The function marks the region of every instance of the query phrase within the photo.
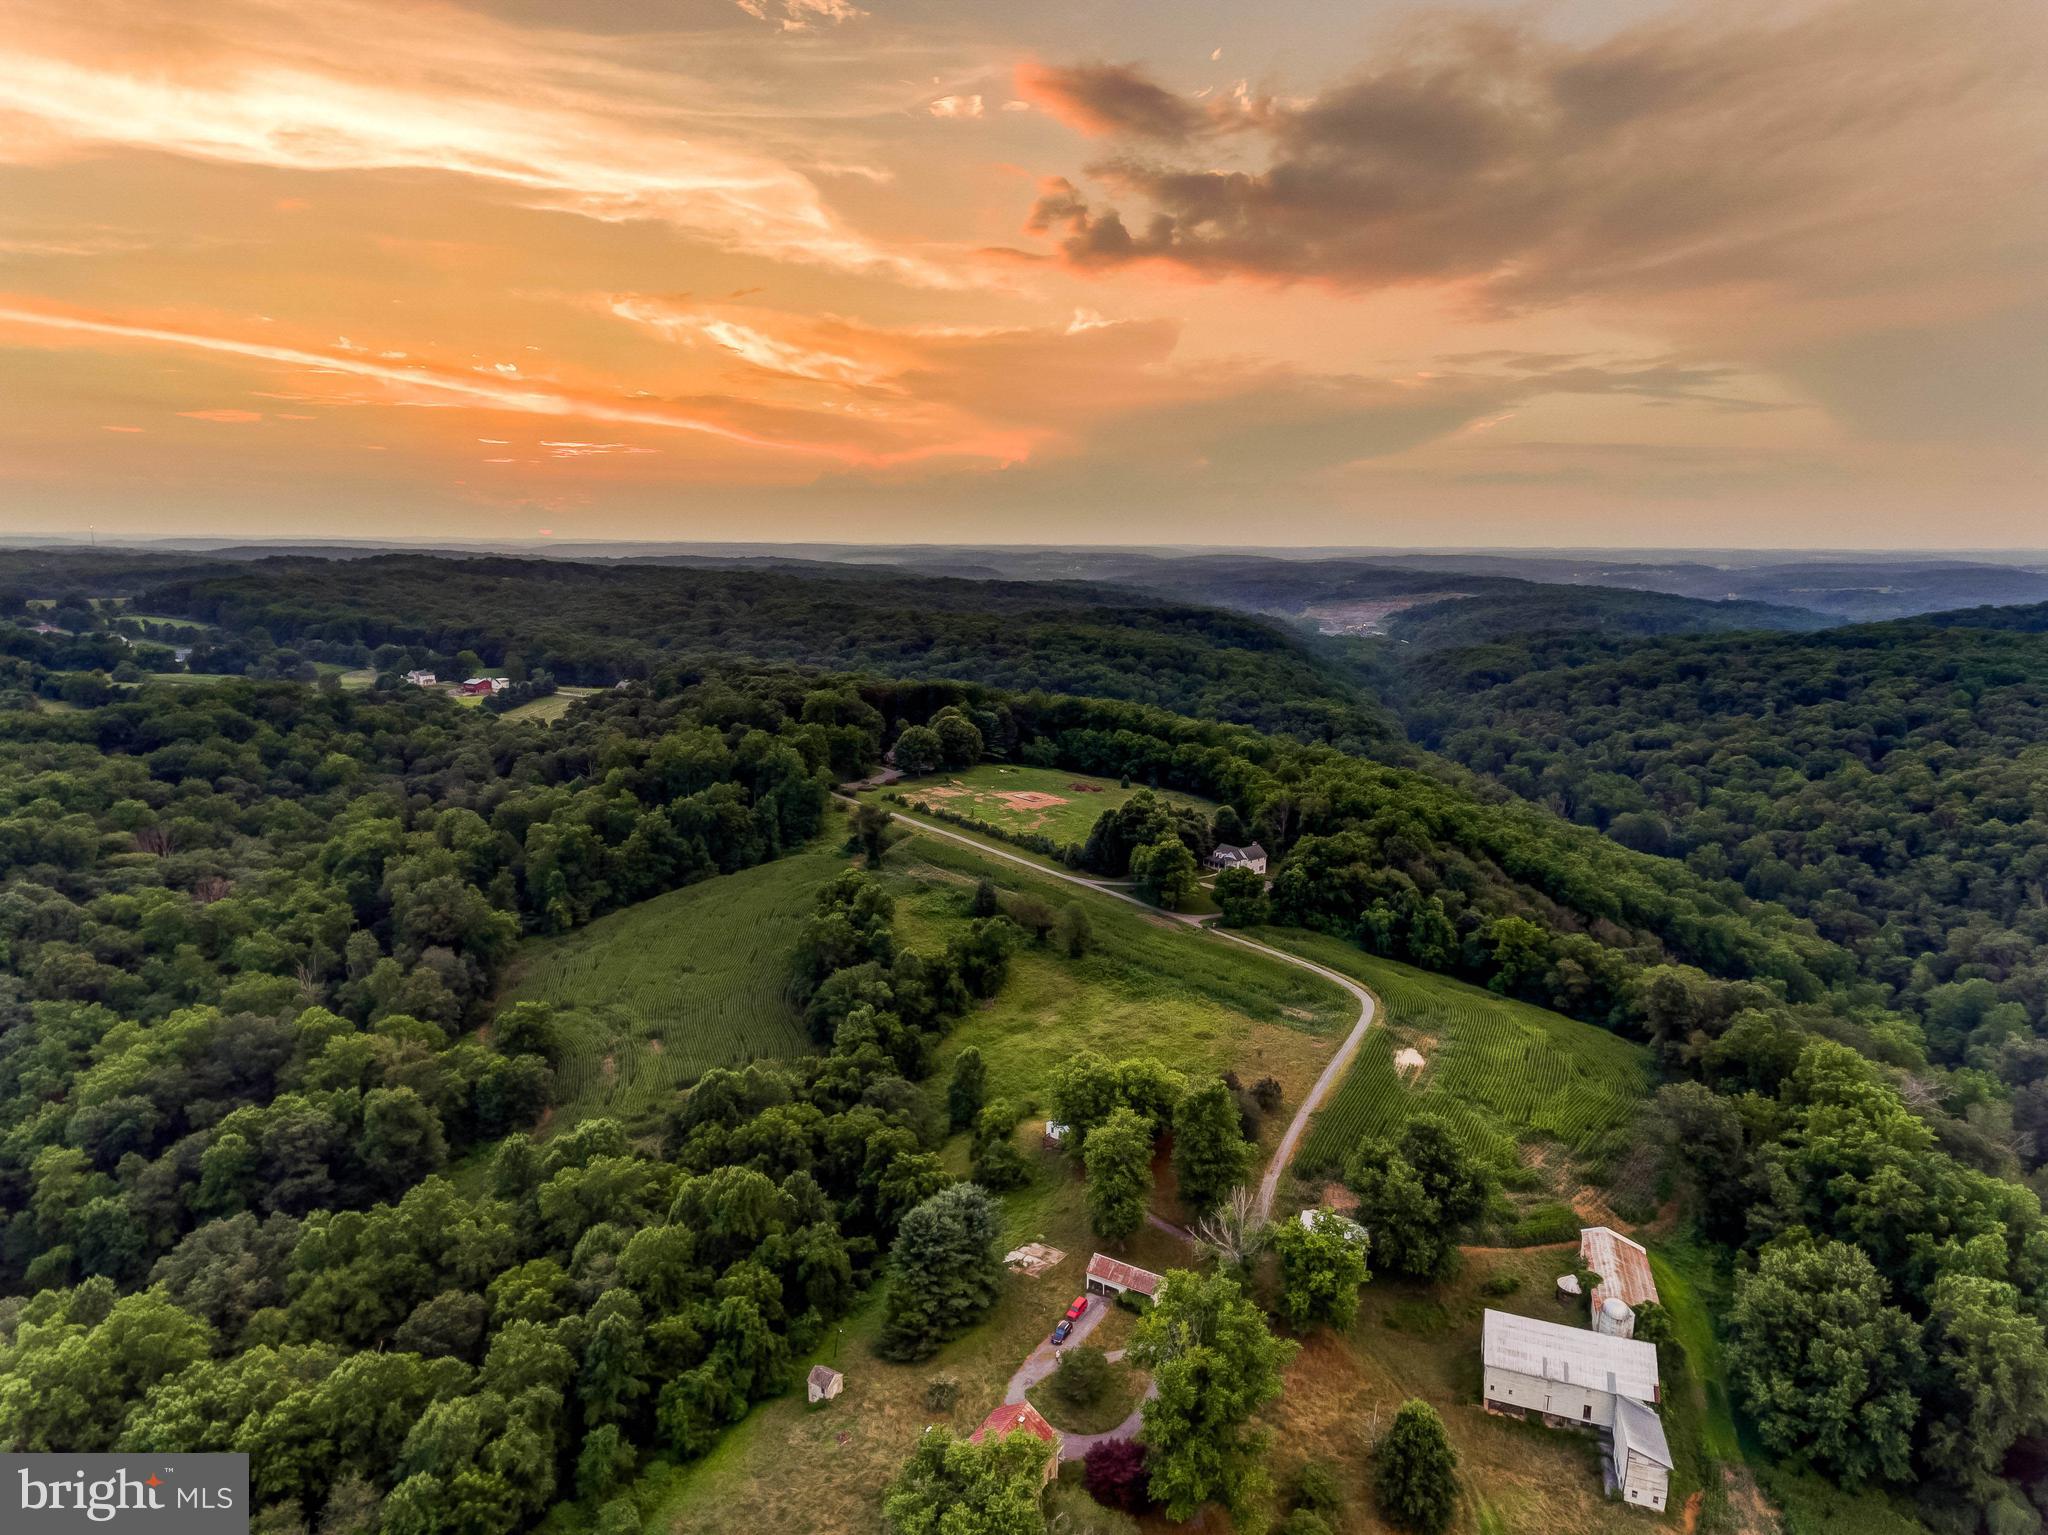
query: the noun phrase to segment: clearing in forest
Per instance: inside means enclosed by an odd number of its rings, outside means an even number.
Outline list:
[[[913,808],[929,808],[986,822],[1008,833],[1045,835],[1060,844],[1085,842],[1096,819],[1105,811],[1121,806],[1140,786],[1125,789],[1115,780],[1055,769],[995,763],[984,763],[957,773],[944,770],[888,786]],[[1209,803],[1178,792],[1158,791],[1172,801],[1214,809]]]
[[[544,1001],[565,1012],[569,1033],[568,1053],[559,1067],[560,1121],[598,1112],[625,1114],[691,1082],[707,1068],[802,1054],[813,1048],[789,993],[797,942],[818,890],[849,865],[840,848],[843,830],[835,817],[811,848],[753,868],[703,881],[606,915],[572,933],[522,943],[500,1002]]]

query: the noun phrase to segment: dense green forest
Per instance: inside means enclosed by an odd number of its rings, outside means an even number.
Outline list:
[[[195,669],[242,670],[254,634],[311,658],[405,670],[408,654],[451,657],[468,650],[512,671],[546,669],[562,683],[605,685],[681,663],[701,665],[736,656],[1127,699],[1352,746],[1399,735],[1341,668],[1317,658],[1299,640],[1261,620],[1103,588],[947,580],[856,569],[825,576],[522,560],[381,556],[357,561],[266,559],[229,574],[145,585],[138,601],[153,610],[211,622],[244,639],[195,654]]]
[[[1560,635],[1442,653],[1406,667],[1404,703],[1416,739],[1568,818],[1805,915],[1920,1022],[1933,1060],[1997,1077],[2012,1089],[2013,1143],[2028,1169],[2048,1160],[2048,828],[2048,608],[1971,612],[1800,636],[1746,636],[1623,645]]]
[[[1418,735],[1521,797],[1450,767],[1347,752],[1375,717],[1309,654],[1249,621],[986,587],[991,611],[944,606],[946,583],[405,560],[277,563],[139,589],[133,611],[216,624],[192,660],[289,679],[344,661],[379,673],[364,692],[283,680],[151,683],[165,644],[73,594],[35,590],[73,633],[0,632],[0,1441],[21,1448],[248,1448],[263,1503],[336,1532],[511,1534],[564,1498],[600,1502],[646,1454],[701,1455],[868,1284],[902,1221],[949,1185],[920,1081],[951,1018],[1002,985],[1012,925],[978,917],[935,951],[900,946],[881,893],[852,871],[822,895],[792,978],[819,1054],[705,1077],[659,1112],[532,1137],[551,1105],[557,1022],[545,1007],[491,1005],[512,942],[811,842],[828,822],[827,786],[902,749],[1023,761],[1183,792],[1220,806],[1210,821],[1143,793],[1106,816],[1080,855],[1102,872],[1150,878],[1168,849],[1256,835],[1276,861],[1271,891],[1232,890],[1231,920],[1273,918],[1572,1015],[1648,1044],[1665,1079],[1648,1124],[1587,1148],[1593,1172],[1663,1148],[1707,1235],[1734,1259],[1730,1384],[1769,1450],[1844,1482],[1925,1489],[1928,1510],[2015,1508],[2007,1457],[2045,1424],[2048,1226],[2027,1186],[2048,1063],[2042,1025],[2042,634],[2026,621],[1627,642],[1579,633],[1441,651],[1406,664],[1397,693]],[[401,667],[467,655],[486,665],[635,683],[578,703],[552,728],[501,718],[395,684]],[[1254,677],[1287,734],[1195,715]],[[1126,671],[1117,697],[1076,696],[1104,664],[1186,648],[1188,675]],[[735,658],[756,646],[802,658],[850,633],[840,673]],[[928,664],[987,679],[887,677]]]
[[[251,1453],[256,1495],[271,1517],[341,1529],[514,1531],[564,1497],[601,1498],[654,1442],[677,1456],[701,1453],[857,1293],[897,1220],[944,1185],[914,1079],[945,1020],[1002,983],[1008,924],[976,924],[944,952],[903,951],[856,873],[828,891],[808,930],[800,993],[830,1052],[782,1067],[711,1073],[645,1124],[588,1119],[541,1143],[528,1135],[549,1110],[559,1034],[550,1010],[530,1003],[491,1015],[493,982],[516,939],[806,844],[819,832],[834,745],[872,763],[881,751],[883,715],[851,690],[758,675],[607,696],[603,713],[554,731],[510,724],[413,692],[357,695],[273,682],[137,692],[88,709],[7,716],[0,898],[0,1442],[19,1449],[232,1448]]]

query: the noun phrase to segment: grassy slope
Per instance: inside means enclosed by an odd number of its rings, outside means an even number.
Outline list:
[[[590,687],[559,687],[555,693],[531,700],[505,712],[503,718],[510,720],[535,720],[550,724],[565,715],[573,704],[602,690]]]
[[[1004,992],[960,1024],[943,1051],[931,1090],[942,1093],[951,1055],[971,1043],[985,1054],[992,1095],[1032,1098],[1057,1060],[1083,1045],[1113,1056],[1154,1052],[1191,1071],[1232,1067],[1247,1079],[1270,1070],[1284,1082],[1290,1109],[1352,1016],[1347,999],[1313,978],[1122,905],[928,836],[911,835],[892,848],[883,876],[897,902],[897,930],[906,943],[937,947],[963,919],[973,882],[986,874],[1005,892],[1027,890],[1053,903],[1082,902],[1095,933],[1093,951],[1077,962],[1035,947],[1018,954]],[[797,1390],[759,1406],[703,1460],[683,1467],[655,1458],[632,1490],[655,1535],[752,1535],[766,1527],[845,1535],[873,1530],[881,1491],[922,1428],[935,1422],[966,1434],[1000,1398],[1007,1378],[1076,1292],[1092,1239],[1078,1179],[1060,1156],[1040,1149],[1028,1123],[1019,1130],[1033,1170],[1031,1185],[1004,1199],[1008,1241],[1047,1241],[1068,1257],[1039,1280],[1010,1275],[991,1318],[925,1365],[893,1366],[871,1352],[882,1319],[878,1292],[816,1354],[847,1373],[839,1401],[813,1410]],[[1342,1532],[1379,1531],[1367,1485],[1370,1439],[1404,1397],[1420,1394],[1443,1411],[1464,1461],[1466,1493],[1457,1532],[1566,1529],[1604,1535],[1655,1527],[1658,1522],[1603,1501],[1592,1441],[1490,1417],[1478,1408],[1478,1314],[1486,1304],[1571,1321],[1550,1297],[1550,1282],[1571,1256],[1565,1248],[1471,1253],[1463,1273],[1442,1292],[1380,1280],[1367,1289],[1360,1322],[1345,1338],[1311,1335],[1269,1420],[1277,1432],[1273,1464],[1281,1481],[1310,1456],[1330,1460],[1354,1493]],[[1680,1499],[1700,1485],[1701,1439],[1724,1452],[1725,1406],[1716,1419],[1703,1403],[1696,1412],[1681,1405],[1666,1419],[1681,1457]],[[1125,1254],[1156,1269],[1186,1264],[1189,1251],[1173,1237],[1147,1226]],[[1352,951],[1313,954],[1398,994],[1401,970]],[[1506,1298],[1482,1296],[1480,1282],[1495,1273],[1516,1276],[1521,1288]],[[959,1384],[950,1409],[931,1408],[926,1393],[937,1379]],[[1703,1316],[1691,1303],[1673,1307],[1689,1345]],[[1129,1321],[1112,1313],[1094,1341],[1115,1347]],[[704,899],[732,890],[744,874],[680,893]],[[552,1527],[564,1535],[590,1512],[564,1507]],[[948,1165],[964,1171],[964,1146],[958,1137],[947,1148]],[[1287,945],[1308,948],[1321,941],[1285,933]]]
[[[812,848],[757,867],[699,883],[608,915],[573,933],[525,942],[515,961],[500,1001],[538,1000],[571,1011],[571,1044],[559,1071],[563,1104],[557,1118],[600,1112],[625,1114],[692,1080],[708,1067],[801,1053],[812,1048],[787,991],[798,934],[818,888],[846,867],[835,823]]]
[[[1511,1166],[1521,1142],[1543,1138],[1582,1153],[1599,1137],[1627,1123],[1650,1086],[1643,1049],[1594,1026],[1400,963],[1372,956],[1331,937],[1294,930],[1258,935],[1365,983],[1384,1003],[1384,1015],[1369,1033],[1346,1080],[1317,1117],[1300,1151],[1304,1164],[1338,1164],[1360,1140],[1393,1131],[1408,1113],[1424,1108],[1448,1118],[1469,1148]],[[1403,1080],[1393,1061],[1402,1047],[1414,1047],[1427,1061],[1420,1075]]]
[[[1084,902],[1096,941],[1079,962],[1036,947],[1017,954],[1004,991],[957,1026],[941,1054],[931,1090],[942,1094],[953,1054],[972,1043],[988,1062],[990,1094],[1021,1100],[1041,1094],[1052,1065],[1084,1045],[1114,1058],[1153,1053],[1190,1072],[1233,1067],[1248,1080],[1270,1072],[1283,1082],[1290,1111],[1353,1016],[1346,997],[1315,978],[1117,903],[932,837],[910,835],[895,845],[884,868],[904,942],[935,947],[963,920],[974,882],[986,874],[1005,892],[1026,889],[1052,902]],[[1080,1181],[1063,1158],[1041,1149],[1029,1123],[1018,1132],[1032,1164],[1033,1182],[1004,1200],[1008,1241],[1044,1241],[1066,1252],[1066,1260],[1040,1279],[1006,1276],[1004,1295],[987,1321],[927,1364],[900,1367],[873,1357],[881,1307],[874,1297],[817,1355],[847,1372],[847,1390],[831,1407],[812,1411],[797,1392],[761,1405],[704,1460],[682,1469],[657,1464],[637,1489],[652,1532],[752,1535],[762,1529],[800,1529],[824,1535],[866,1535],[875,1528],[880,1494],[925,1424],[944,1423],[965,1434],[1000,1400],[1007,1379],[1081,1287],[1081,1272],[1096,1244],[1088,1229]],[[1123,1250],[1130,1260],[1158,1268],[1187,1264],[1187,1248],[1175,1238],[1147,1226]],[[939,1376],[959,1381],[960,1399],[949,1412],[929,1409],[924,1391]],[[1112,1313],[1093,1341],[1119,1347],[1124,1318]],[[957,1137],[947,1150],[949,1165],[964,1171],[964,1143]],[[1285,1112],[1264,1127],[1268,1144],[1282,1128]]]

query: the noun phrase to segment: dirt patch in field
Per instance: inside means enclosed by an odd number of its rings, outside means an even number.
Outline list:
[[[917,790],[919,798],[946,799],[964,796],[968,791],[964,788],[960,787],[933,786]]]
[[[1088,794],[1097,794],[1105,792],[1105,786],[1075,781],[1068,784],[1068,789],[1073,792]]]
[[[1411,1046],[1400,1049],[1394,1056],[1393,1063],[1397,1074],[1411,1083],[1420,1077],[1426,1067],[1427,1062],[1423,1054]]]
[[[1065,797],[1040,791],[1001,791],[996,796],[1012,808],[1019,810],[1039,810],[1069,803]]]
[[[1577,1216],[1589,1226],[1605,1226],[1624,1233],[1633,1232],[1635,1226],[1616,1214],[1603,1191],[1590,1185],[1581,1185],[1571,1193],[1570,1202]]]

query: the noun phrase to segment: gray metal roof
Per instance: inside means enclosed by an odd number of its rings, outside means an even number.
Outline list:
[[[1616,1464],[1625,1468],[1626,1458],[1632,1453],[1670,1469],[1674,1463],[1659,1416],[1648,1407],[1627,1397],[1618,1397],[1613,1428]]]
[[[1483,1356],[1485,1365],[1539,1378],[1585,1386],[1642,1402],[1657,1400],[1659,1377],[1656,1351],[1653,1345],[1488,1309],[1483,1316]]]

